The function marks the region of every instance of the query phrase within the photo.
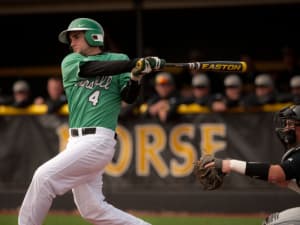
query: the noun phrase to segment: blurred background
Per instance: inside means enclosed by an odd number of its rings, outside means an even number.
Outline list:
[[[170,61],[185,62],[191,59],[198,60],[238,60],[241,56],[246,54],[252,57],[259,69],[267,71],[283,69],[282,52],[284,47],[291,47],[297,54],[300,48],[299,40],[300,32],[297,28],[299,21],[299,1],[295,0],[265,0],[261,1],[253,0],[241,1],[233,0],[229,1],[219,0],[215,1],[191,0],[182,2],[178,0],[125,0],[121,1],[107,0],[72,1],[66,0],[62,1],[16,0],[1,0],[0,5],[0,23],[2,30],[1,41],[2,58],[0,65],[1,87],[4,93],[11,93],[12,80],[24,76],[35,84],[34,95],[46,94],[40,83],[44,81],[45,76],[59,75],[59,66],[62,59],[68,51],[67,47],[57,41],[57,36],[60,31],[66,28],[71,20],[78,17],[91,17],[99,21],[104,28],[106,36],[106,48],[115,51],[124,52],[133,58],[144,55],[157,55]]]

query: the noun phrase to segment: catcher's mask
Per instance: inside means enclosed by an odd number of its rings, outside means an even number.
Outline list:
[[[283,144],[286,149],[286,150],[292,147],[296,144],[297,140],[296,139],[296,134],[295,130],[297,126],[300,126],[300,105],[291,105],[293,106],[286,107],[281,110],[277,113],[275,115],[275,126],[276,126],[275,130],[277,135]]]

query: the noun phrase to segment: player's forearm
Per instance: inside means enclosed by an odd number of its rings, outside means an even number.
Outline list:
[[[227,173],[234,172],[251,177],[257,179],[268,180],[269,176],[269,170],[271,165],[267,163],[253,162],[249,162],[238,160],[230,159],[232,160],[223,160],[222,165],[222,172]]]
[[[222,166],[222,170],[224,173],[228,173],[232,171],[240,174],[245,175],[250,177],[267,181],[279,184],[285,181],[286,181],[286,176],[284,171],[280,165],[270,165],[269,163],[253,162],[247,162],[239,160],[223,160]]]
[[[133,60],[125,60],[105,61],[91,61],[87,62],[80,66],[80,69],[79,76],[84,77],[106,76],[108,76],[117,75],[123,73],[130,72],[135,65],[137,60],[135,59]]]

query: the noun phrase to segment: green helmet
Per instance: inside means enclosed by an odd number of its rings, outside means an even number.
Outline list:
[[[86,31],[85,34],[85,38],[87,42],[90,46],[103,46],[104,44],[104,31],[102,27],[99,23],[94,20],[87,18],[77,18],[70,23],[67,29],[61,32],[58,37],[59,41],[66,44],[69,44],[69,40],[67,36],[67,33],[71,31]]]

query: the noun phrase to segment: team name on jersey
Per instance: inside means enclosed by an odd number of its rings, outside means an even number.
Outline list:
[[[82,80],[76,83],[75,86],[84,87],[88,89],[92,89],[97,86],[106,89],[108,89],[112,81],[112,76],[98,76],[94,79],[96,80]]]

